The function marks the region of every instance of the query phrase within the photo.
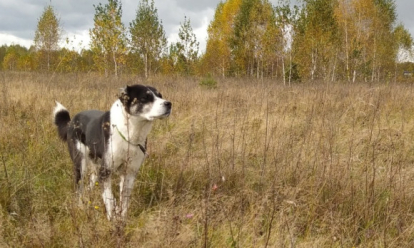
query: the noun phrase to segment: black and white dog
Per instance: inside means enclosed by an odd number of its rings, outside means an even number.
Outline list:
[[[81,112],[74,116],[72,120],[67,109],[57,102],[54,111],[54,122],[57,126],[59,137],[68,144],[69,152],[74,165],[75,182],[79,193],[83,193],[80,181],[90,172],[90,189],[99,179],[102,189],[102,195],[108,219],[112,219],[116,215],[125,218],[132,190],[137,173],[146,156],[146,139],[152,127],[153,120],[168,117],[172,109],[171,102],[164,100],[161,95],[155,88],[141,85],[132,85],[121,89],[119,97],[112,106],[110,110],[106,112],[95,110],[89,110]],[[111,177],[113,172],[119,173],[120,181],[120,187],[119,203],[117,204],[111,189]]]

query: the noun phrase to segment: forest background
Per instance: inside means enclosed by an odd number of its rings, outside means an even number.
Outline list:
[[[113,0],[95,6],[94,27],[89,30],[91,41],[88,48],[79,51],[75,49],[61,48],[63,28],[56,10],[50,5],[46,6],[42,15],[39,19],[34,39],[34,46],[28,48],[18,45],[0,46],[0,61],[2,70],[16,71],[67,72],[94,72],[105,75],[135,75],[147,78],[153,75],[210,76],[227,77],[247,77],[280,79],[284,84],[317,80],[358,82],[356,81],[387,82],[401,80],[410,80],[414,68],[411,62],[399,61],[399,53],[403,50],[412,52],[413,39],[405,27],[398,22],[395,0],[304,0],[293,6],[288,0],[275,5],[268,1],[258,0],[230,0],[219,3],[216,8],[214,17],[207,29],[208,35],[206,49],[201,52],[189,18],[183,17],[183,21],[180,25],[178,42],[167,43],[162,21],[159,17],[153,1],[143,0],[138,4],[135,19],[127,24],[122,23],[122,2]],[[73,42],[66,38],[66,44]]]

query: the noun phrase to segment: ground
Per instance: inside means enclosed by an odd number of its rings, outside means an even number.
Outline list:
[[[50,75],[1,72],[0,85],[0,246],[5,247],[356,247],[412,247],[414,242],[414,166],[414,94],[412,84],[397,84],[301,83],[289,87],[280,82],[272,80],[217,79],[217,87],[213,88],[200,85],[201,79],[169,78],[154,78],[144,81],[135,77],[105,78],[94,75]],[[55,99],[61,102],[72,114],[85,109],[107,110],[115,100],[118,89],[128,83],[140,83],[155,86],[174,106],[170,118],[156,122],[148,140],[148,157],[141,169],[134,190],[129,215],[125,224],[107,221],[98,186],[84,197],[81,206],[74,192],[72,165],[65,144],[59,140],[51,117]]]

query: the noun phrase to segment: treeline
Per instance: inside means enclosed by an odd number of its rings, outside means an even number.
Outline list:
[[[302,0],[302,6],[290,7],[289,3],[272,6],[267,0],[228,0],[219,4],[216,10],[215,17],[208,29],[208,39],[206,52],[202,58],[205,69],[226,76],[275,77],[283,79],[285,83],[300,80],[318,80],[329,81],[344,80],[354,82],[358,80],[369,81],[391,80],[399,74],[397,56],[400,49],[411,50],[413,41],[411,36],[402,24],[397,23],[396,6],[394,0]]]
[[[105,75],[136,74],[148,77],[155,74],[202,75],[209,74],[224,77],[239,77],[272,78],[281,79],[286,84],[296,81],[318,80],[323,81],[386,81],[395,80],[402,75],[403,68],[413,67],[409,64],[399,64],[397,57],[401,49],[411,50],[414,41],[405,27],[397,22],[396,6],[394,0],[302,0],[299,6],[293,6],[287,1],[274,6],[267,0],[227,0],[218,4],[215,15],[208,28],[208,36],[206,50],[202,55],[189,19],[185,17],[179,28],[179,41],[168,44],[161,20],[154,5],[154,1],[142,0],[138,5],[135,19],[126,26],[122,23],[122,6],[120,0],[109,0],[106,4],[95,5],[94,27],[90,29],[90,48],[77,52],[73,49],[59,48],[58,43],[61,38],[61,27],[53,7],[47,6],[39,20],[34,41],[35,45],[29,49],[16,45],[0,47],[1,69],[6,70],[34,71],[79,72],[95,71]]]

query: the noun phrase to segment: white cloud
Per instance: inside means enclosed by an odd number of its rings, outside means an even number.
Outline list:
[[[207,31],[208,26],[212,20],[213,19],[209,18],[209,15],[207,15],[203,17],[202,24],[199,28],[193,30],[197,38],[198,43],[199,41],[200,53],[204,53],[205,52],[207,39],[208,38]],[[213,13],[214,15],[214,12]]]
[[[80,30],[75,33],[71,32],[65,33],[62,37],[60,44],[61,47],[64,47],[71,50],[75,50],[79,52],[83,49],[87,49],[91,46],[89,46],[90,42],[89,30]]]
[[[402,49],[402,47],[399,51],[397,56],[397,60],[399,63],[410,62],[414,62],[414,47],[410,50]]]
[[[33,40],[30,40],[18,37],[14,35],[5,33],[0,33],[0,39],[1,43],[0,45],[13,45],[18,44],[22,46],[24,46],[28,48],[32,45],[33,45]]]

